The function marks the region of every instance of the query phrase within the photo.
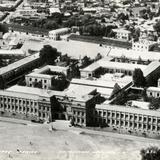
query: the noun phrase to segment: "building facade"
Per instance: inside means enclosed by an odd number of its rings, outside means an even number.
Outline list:
[[[49,32],[49,38],[53,40],[60,40],[60,36],[64,35],[69,33],[70,29],[68,28],[61,28],[59,29],[54,30],[50,31]]]
[[[29,87],[34,87],[36,83],[40,83],[41,87],[41,88],[46,89],[51,89],[52,85],[52,81],[54,78],[54,76],[58,73],[63,74],[66,76],[67,76],[68,72],[68,67],[64,67],[56,66],[47,65],[39,69],[36,69],[31,73],[25,76],[26,85]],[[53,74],[55,73],[55,75]]]
[[[124,40],[129,41],[131,38],[131,32],[127,30],[121,29],[113,29],[113,32],[117,33],[116,34],[116,38],[120,40]]]
[[[112,130],[117,131],[120,133],[126,133],[138,135],[149,136],[153,137],[155,136],[159,136],[160,132],[160,113],[159,111],[147,110],[122,106],[102,105],[96,105],[96,107],[94,113],[94,123],[99,125],[106,126]]]
[[[40,121],[38,120],[45,121],[52,121],[54,117],[53,116],[53,110],[55,98],[54,98],[53,94],[50,94],[43,90],[38,89],[34,89],[34,90],[31,88],[19,86],[14,86],[6,90],[0,91],[0,115],[3,116],[16,118],[28,120],[33,120]]]

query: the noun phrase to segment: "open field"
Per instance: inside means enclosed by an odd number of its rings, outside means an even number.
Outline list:
[[[105,133],[101,134],[101,132],[92,131],[76,128],[69,128],[67,122],[58,121],[53,123],[55,130],[49,131],[49,124],[36,124],[28,123],[26,126],[25,123],[18,124],[19,119],[17,123],[2,122],[0,118],[0,160],[11,160],[9,159],[18,160],[54,160],[65,160],[63,159],[72,160],[118,160],[140,160],[139,152],[141,148],[153,145],[160,146],[160,141],[129,136],[125,136],[116,134],[109,133]]]

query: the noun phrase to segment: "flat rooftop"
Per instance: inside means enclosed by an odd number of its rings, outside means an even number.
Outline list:
[[[144,52],[132,50],[130,49],[131,50],[121,49],[111,49],[111,51],[110,51],[108,56],[114,58],[120,58],[125,56],[127,59],[134,60],[139,60],[140,57],[143,61],[148,61],[148,60],[152,61],[156,60],[160,60],[160,53],[158,52],[146,51]]]
[[[128,63],[115,62],[109,61],[104,58],[96,62],[83,69],[80,70],[83,71],[92,72],[94,71],[100,67],[104,68],[113,69],[118,69],[125,70],[134,71],[136,67],[137,68],[140,68],[142,71],[147,68],[147,65],[134,64]]]
[[[96,105],[96,109],[101,109],[115,111],[130,113],[135,114],[150,116],[155,116],[160,117],[160,112],[158,111],[151,110],[147,109],[136,108],[123,106],[113,105],[104,105],[100,104],[102,105]]]
[[[1,75],[15,69],[28,63],[39,58],[39,53],[32,55],[24,58],[11,64],[10,64],[7,66],[0,68],[0,75]]]

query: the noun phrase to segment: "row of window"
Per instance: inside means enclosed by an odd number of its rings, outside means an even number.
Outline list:
[[[149,92],[147,93],[151,96],[155,95],[156,94],[151,93],[153,92]],[[160,93],[157,92],[156,95],[158,97],[160,96]]]
[[[6,102],[11,103],[9,102],[14,103],[24,104],[37,106],[38,103],[32,100],[20,99],[11,98],[7,97],[0,97],[0,99],[1,103]]]
[[[7,110],[18,111],[22,112],[20,111],[33,113],[38,113],[38,109],[34,108],[24,107],[18,106],[20,107],[12,105],[1,104],[0,107],[2,109]]]
[[[135,114],[123,113],[115,112],[107,111],[109,112],[105,111],[95,111],[95,115],[98,115],[104,117],[116,118],[119,119],[117,118],[121,119],[134,120],[146,122],[149,122],[158,123],[156,122],[160,123],[160,119],[157,120],[155,117],[151,117],[145,116]]]
[[[85,120],[82,118],[74,118],[74,121],[75,123],[84,124]]]
[[[32,80],[36,82],[38,82],[38,79],[36,78],[31,79],[33,78],[29,78],[29,81],[33,81]],[[41,79],[44,83],[47,83],[47,80],[43,79],[45,80]]]
[[[108,124],[109,125],[121,127],[126,127],[138,129],[143,129],[157,131],[155,130],[160,131],[160,126],[152,125],[148,124],[144,124],[132,122],[124,121],[117,120],[105,119],[101,119],[95,118],[95,122],[98,123]]]
[[[133,47],[142,48],[149,49],[147,48],[149,47],[145,46],[133,45]]]
[[[84,116],[85,114],[86,113],[79,111],[75,111],[74,109],[73,114],[79,116]]]

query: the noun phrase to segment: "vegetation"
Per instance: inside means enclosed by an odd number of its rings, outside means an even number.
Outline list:
[[[117,94],[121,89],[121,88],[116,82],[113,89],[113,90],[110,97],[112,99],[116,93]]]
[[[48,45],[44,45],[44,46],[40,51],[40,58],[43,64],[47,64],[50,65],[55,64],[55,61],[58,56],[60,56],[60,53],[56,50],[58,49],[51,47],[53,46]]]
[[[66,78],[64,74],[59,74],[57,75],[52,78],[52,83],[51,81],[52,86],[51,89],[54,90],[62,91],[66,88],[68,87],[69,83],[69,82]]]
[[[146,84],[145,79],[143,75],[143,72],[140,70],[142,69],[136,68],[133,73],[133,82],[136,87],[144,87]]]
[[[149,147],[145,149],[141,149],[140,153],[141,157],[141,160],[159,160],[160,158],[160,149],[159,148],[155,146],[150,146],[152,147]]]

